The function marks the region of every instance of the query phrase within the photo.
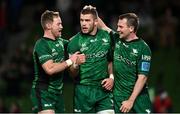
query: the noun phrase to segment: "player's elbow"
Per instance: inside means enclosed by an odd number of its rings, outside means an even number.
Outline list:
[[[54,66],[52,63],[46,63],[42,65],[43,70],[44,68],[45,73],[51,76],[52,75],[55,73]]]
[[[54,69],[47,69],[45,70],[46,74],[47,74],[51,76],[55,73],[53,70]]]
[[[138,76],[138,80],[139,79],[144,82],[146,82],[148,78],[148,77],[143,74],[139,74]]]

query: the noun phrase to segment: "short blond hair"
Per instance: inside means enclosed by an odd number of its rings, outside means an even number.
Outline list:
[[[52,11],[46,10],[43,14],[42,12],[41,19],[41,25],[44,30],[46,28],[46,24],[52,22],[53,22],[54,17],[59,17],[59,15],[60,17],[59,12]]]

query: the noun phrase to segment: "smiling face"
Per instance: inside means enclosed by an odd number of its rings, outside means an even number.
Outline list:
[[[127,41],[132,40],[137,38],[136,34],[139,24],[139,20],[138,16],[134,13],[125,13],[127,14],[123,14],[119,16],[119,18],[117,26],[117,32],[119,33],[120,37],[121,38],[125,39]]]
[[[93,34],[94,32],[97,28],[97,19],[94,19],[93,15],[91,14],[80,14],[80,21],[81,29],[82,33],[87,34]]]
[[[117,32],[119,33],[120,37],[120,38],[127,39],[129,36],[133,31],[134,30],[132,26],[128,26],[127,23],[127,19],[125,18],[121,19],[119,19],[117,26]]]

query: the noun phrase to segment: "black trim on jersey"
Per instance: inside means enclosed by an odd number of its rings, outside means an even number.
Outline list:
[[[68,45],[68,43],[64,44],[64,60],[68,59],[69,57],[67,49]]]
[[[116,37],[119,37],[119,35],[113,31],[112,31],[109,33],[111,41],[111,45],[113,48],[114,50],[115,45],[115,41]]]
[[[114,56],[115,42],[115,38],[116,40],[115,35],[116,35],[115,32],[111,31],[109,34],[110,38],[110,46],[111,46],[108,54],[109,58],[108,56],[108,61],[113,61]]]
[[[113,52],[110,48],[108,51],[107,58],[108,62],[112,62],[113,60]]]
[[[38,100],[38,112],[43,110],[42,106],[41,97],[41,93],[39,88],[35,88],[35,94]]]
[[[74,83],[76,84],[80,84],[80,79],[81,81],[80,76],[80,66],[79,69],[77,76],[74,78]]]
[[[37,79],[36,84],[35,88],[48,89],[49,77],[48,79],[47,75],[42,67],[42,65],[41,65],[38,57],[35,51],[35,55],[36,61],[38,63],[36,63],[38,67],[37,66],[38,70],[38,75],[37,73],[38,77],[38,81]]]
[[[57,40],[57,38],[53,39],[52,39],[48,37],[43,37],[45,36],[41,37],[46,40],[46,39],[49,40],[53,41]]]
[[[127,43],[136,42],[140,40],[140,38],[131,40],[130,41],[126,41],[126,40],[121,38],[121,41]]]
[[[69,59],[68,50],[67,51],[68,43],[67,43],[65,44],[64,45],[64,60],[65,60]],[[65,78],[69,77],[69,69],[67,67],[63,72],[62,70],[62,75],[64,78],[63,79],[64,82]],[[66,77],[64,77],[64,76],[65,76]]]

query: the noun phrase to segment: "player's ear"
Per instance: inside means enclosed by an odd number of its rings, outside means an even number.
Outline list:
[[[46,23],[46,28],[49,29],[50,29],[52,25],[50,23]]]
[[[95,19],[94,20],[96,27],[98,24],[98,18],[97,18]]]
[[[130,27],[130,32],[134,32],[134,26],[130,26],[129,29]]]

